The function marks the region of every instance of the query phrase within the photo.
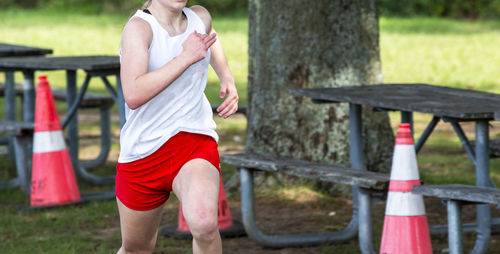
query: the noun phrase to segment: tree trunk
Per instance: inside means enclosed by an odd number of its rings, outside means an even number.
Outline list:
[[[335,104],[312,104],[310,99],[290,95],[289,90],[295,88],[337,87],[381,83],[382,77],[379,50],[378,20],[375,1],[369,0],[348,1],[316,0],[312,1],[294,0],[281,1],[249,0],[249,71],[248,94],[248,122],[246,151],[268,153],[319,162],[349,165],[349,108],[347,103]],[[393,147],[393,135],[386,112],[373,113],[371,108],[363,107],[363,137],[366,168],[375,171],[388,171]]]

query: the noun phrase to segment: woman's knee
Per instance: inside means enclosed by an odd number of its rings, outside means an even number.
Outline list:
[[[205,215],[199,214],[193,218],[191,218],[191,221],[187,223],[190,225],[190,229],[193,236],[196,240],[209,241],[216,239],[219,233],[218,228],[217,222],[218,223],[216,214],[212,215],[208,213],[203,214]]]

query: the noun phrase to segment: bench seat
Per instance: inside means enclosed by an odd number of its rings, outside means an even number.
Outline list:
[[[480,250],[485,246],[487,248],[491,233],[491,219],[489,209],[479,209],[490,204],[495,204],[500,207],[500,190],[496,188],[484,187],[456,184],[448,185],[424,185],[412,187],[412,193],[427,196],[431,196],[441,198],[446,200],[447,206],[448,234],[449,254],[460,254],[464,253],[462,234],[463,229],[461,205],[472,204],[481,204],[477,207],[478,219],[475,229],[477,236],[476,245],[471,253],[483,253],[487,250]]]
[[[111,145],[111,119],[110,112],[111,108],[114,104],[114,99],[110,96],[94,93],[86,92],[78,107],[83,109],[96,108],[100,110],[100,121],[101,133],[100,137],[101,141],[101,148],[99,154],[95,159],[91,160],[82,161],[81,165],[87,168],[91,168],[96,167],[105,163],[109,153]],[[66,92],[64,89],[52,88],[52,92],[55,99],[53,100],[66,102],[67,98]],[[21,84],[16,84],[14,87],[14,92],[16,96],[23,97],[24,92]],[[5,96],[5,85],[0,83],[0,96]],[[66,114],[66,117],[62,123],[62,127],[65,128],[69,122]],[[4,139],[0,139],[0,144],[5,144],[9,142]]]
[[[113,104],[114,100],[110,96],[98,94],[96,93],[86,92],[80,104],[80,108],[98,108],[102,106],[108,106]],[[66,91],[62,89],[56,88],[52,88],[53,95],[55,100],[60,101],[66,101]],[[23,96],[23,90],[21,85],[16,84],[15,88],[15,92],[17,96]],[[5,88],[4,84],[0,84],[0,96],[4,96]]]
[[[270,172],[277,172],[295,176],[329,182],[351,185],[374,190],[387,190],[390,178],[388,174],[379,173],[362,170],[358,170],[346,167],[335,165],[329,165],[316,163],[290,158],[282,158],[270,155],[256,154],[223,154],[220,159],[225,163],[235,165],[238,167]]]
[[[31,158],[31,151],[29,151],[29,145],[33,139],[34,124],[29,122],[0,121],[0,134],[8,134],[12,140],[12,145],[16,155],[13,161],[16,166],[17,177],[13,179],[5,181],[0,181],[0,189],[20,186],[25,193],[29,195],[31,177],[30,175],[28,162]]]
[[[114,100],[109,96],[95,93],[92,93],[87,91],[84,96],[79,106],[82,108],[96,108],[100,107],[104,105],[110,105],[114,104]],[[54,97],[55,100],[62,101],[66,101],[66,91],[61,89],[53,88],[52,90]]]
[[[445,199],[465,201],[477,203],[486,203],[498,205],[500,208],[500,189],[487,187],[481,187],[469,185],[455,184],[451,184],[447,185],[427,185],[413,186],[412,193],[427,196],[431,196],[440,198]]]
[[[0,121],[0,134],[6,134],[15,135],[17,136],[22,135],[25,133],[31,134],[33,132],[34,128],[34,124],[29,122],[6,121],[1,120]]]
[[[389,175],[335,165],[328,165],[266,154],[245,153],[247,154],[223,154],[220,161],[237,166],[240,172],[242,217],[244,226],[248,236],[262,246],[272,248],[279,248],[323,244],[321,243],[343,242],[358,236],[359,240],[359,245],[363,253],[373,253],[372,232],[372,218],[371,213],[372,199],[378,195],[386,193],[389,182]],[[326,232],[307,234],[281,234],[269,235],[264,233],[258,228],[255,217],[253,171],[275,172],[300,177],[335,183],[353,185],[353,211],[351,220],[343,230],[332,232]]]

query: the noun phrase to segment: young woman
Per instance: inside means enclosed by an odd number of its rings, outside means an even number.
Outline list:
[[[125,25],[122,36],[121,49],[121,76],[126,112],[126,122],[121,131],[120,138],[121,149],[117,167],[116,184],[116,193],[121,225],[122,245],[117,253],[151,253],[155,246],[162,208],[172,190],[182,203],[183,213],[193,236],[193,253],[222,253],[221,241],[217,226],[217,210],[220,170],[220,164],[217,146],[217,137],[210,104],[204,94],[207,78],[208,63],[212,66],[221,81],[220,98],[226,97],[217,110],[219,117],[227,118],[237,110],[238,94],[221,45],[211,25],[211,17],[208,11],[199,5],[186,8],[186,0],[150,0]]]

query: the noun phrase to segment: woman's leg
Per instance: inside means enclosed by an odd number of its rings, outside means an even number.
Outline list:
[[[173,181],[173,191],[179,199],[182,204],[182,212],[188,224],[193,237],[193,253],[198,254],[204,253],[217,254],[222,253],[222,247],[220,235],[218,229],[218,222],[217,218],[218,204],[219,184],[220,174],[216,167],[209,162],[203,159],[193,159],[183,165],[180,171]]]
[[[122,238],[122,245],[117,254],[134,253],[151,253],[154,249],[157,238],[159,224],[160,222],[163,205],[154,209],[146,211],[138,211],[128,208],[117,198],[118,207],[120,216],[120,222]]]

